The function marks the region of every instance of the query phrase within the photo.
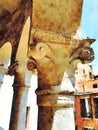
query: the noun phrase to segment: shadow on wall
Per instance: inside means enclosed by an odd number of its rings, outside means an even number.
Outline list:
[[[0,129],[0,130],[4,130],[1,126]]]

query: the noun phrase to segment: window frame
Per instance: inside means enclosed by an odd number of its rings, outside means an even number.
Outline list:
[[[92,111],[91,98],[89,97],[85,98],[81,98],[80,101],[80,109],[81,117],[84,118],[92,118]],[[89,108],[86,107],[89,105]],[[88,111],[89,111],[89,112],[88,113]]]

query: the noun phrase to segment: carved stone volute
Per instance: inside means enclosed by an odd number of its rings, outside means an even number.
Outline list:
[[[38,73],[38,80],[40,88],[40,89],[44,87],[49,89],[50,86],[55,86],[60,84],[62,80],[64,73],[65,72],[70,73],[76,66],[78,62],[82,62],[84,63],[91,62],[94,58],[94,53],[92,48],[90,48],[90,44],[95,41],[93,40],[95,39],[82,39],[84,40],[76,39],[72,39],[71,37],[63,36],[62,35],[51,32],[41,30],[33,29],[32,32],[31,45],[30,43],[29,57],[32,63],[33,69],[36,66]]]
[[[36,38],[37,43],[34,43],[30,45],[29,56],[32,61],[32,62],[36,61],[36,66],[38,73],[38,80],[40,88],[43,88],[44,86],[49,89],[50,86],[55,86],[59,84],[60,84],[61,80],[62,80],[65,69],[66,63],[66,56],[67,58],[69,54],[68,49],[68,47],[70,43],[71,38],[66,38],[61,35],[57,34],[53,34],[50,32],[46,32],[42,31],[41,34],[41,36],[39,32],[40,30],[34,34],[34,41]],[[54,77],[54,80],[51,79]],[[47,37],[45,36],[46,34],[47,36]]]

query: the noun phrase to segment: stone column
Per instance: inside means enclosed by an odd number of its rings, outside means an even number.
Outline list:
[[[3,78],[6,73],[7,73],[8,69],[7,70],[8,67],[11,55],[11,46],[9,42],[8,42],[0,48],[0,88],[3,82]],[[7,51],[8,50],[10,51]]]
[[[75,90],[72,85],[68,77],[66,77],[66,73],[60,85],[56,86],[50,86],[50,88],[49,89],[45,89],[44,86],[42,90],[40,87],[40,82],[38,88],[36,91],[37,96],[38,112],[38,130],[45,130],[43,129],[52,130],[70,130],[75,130],[74,113],[74,96]],[[70,124],[69,122],[70,120]]]
[[[0,64],[0,89],[3,83],[3,78],[4,76],[7,72],[7,67],[9,62],[9,58],[8,60],[6,60],[4,64]]]
[[[64,91],[60,90],[59,91],[51,89],[50,89],[48,93],[47,90],[43,90],[38,92],[37,90],[36,94],[37,93],[38,112],[38,130],[45,130],[43,129],[52,130],[66,130],[64,129],[68,130],[71,129],[69,130],[73,130],[75,129],[74,116],[74,110],[73,112],[74,106],[74,93]],[[59,88],[60,88],[60,86],[56,86]],[[44,93],[41,92],[44,91]],[[70,120],[70,124],[69,122]]]
[[[30,130],[30,123],[29,125],[30,121],[30,108],[31,110],[30,106],[27,106],[26,113],[26,121],[25,130]]]
[[[29,88],[28,87],[23,85],[24,86],[20,85],[19,87],[19,84],[17,89],[17,85],[14,84],[13,86],[14,88],[14,93],[12,105],[11,116],[10,121],[9,130],[23,130],[21,129],[25,130],[25,126],[26,116],[26,112],[27,102],[28,90]]]
[[[64,72],[68,75],[69,75],[69,80],[72,70],[74,70],[77,64],[78,63],[82,61],[85,62],[89,62],[93,60],[94,56],[93,50],[90,47],[90,43],[93,41],[88,39],[84,40],[71,39],[70,37],[60,35],[52,32],[39,30],[37,29],[33,29],[32,32],[32,40],[30,44],[29,55],[30,60],[28,62],[28,69],[32,71],[33,72],[37,67],[38,75],[38,88],[36,91],[37,96],[38,112],[38,130],[73,130],[75,129],[74,118],[74,113],[73,109],[74,105],[74,91],[69,91],[70,86],[67,81],[66,83],[65,81],[65,88],[67,89],[62,89],[62,85]]]
[[[14,60],[16,61],[12,62],[13,64],[10,65],[8,69],[8,74],[10,75],[14,75],[13,92],[13,98],[11,114],[9,129],[10,130],[25,130],[26,116],[27,101],[28,97],[28,91],[30,86],[31,76],[32,73],[29,70],[28,72],[27,65],[27,60],[28,60],[27,58],[28,46],[30,30],[31,29],[30,26],[30,17],[28,17],[24,26],[20,41],[20,42],[17,49],[16,56]]]
[[[11,116],[10,121],[9,130],[25,130],[26,118],[26,110],[27,106],[28,92],[30,85],[30,81],[31,73],[27,71],[29,70],[26,69],[26,62],[24,66],[24,64],[19,65],[19,64],[17,61],[16,63],[9,67],[9,72],[10,76],[12,74],[14,74],[13,92],[13,100],[12,105]]]

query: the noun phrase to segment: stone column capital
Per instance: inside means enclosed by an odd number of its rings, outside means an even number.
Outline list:
[[[88,63],[92,61],[94,58],[94,54],[93,49],[89,46],[96,40],[94,39],[89,39],[91,38],[83,39],[75,39],[67,35],[64,35],[49,31],[39,30],[41,29],[35,29],[33,28],[31,32],[31,37],[29,49],[28,56],[30,62],[28,62],[28,69],[32,71],[36,68],[38,72],[39,82],[40,82],[40,86],[54,86],[59,85],[62,80],[64,73],[64,72],[69,73],[76,68],[77,64],[80,62],[84,63]],[[51,79],[54,78],[54,80]]]

